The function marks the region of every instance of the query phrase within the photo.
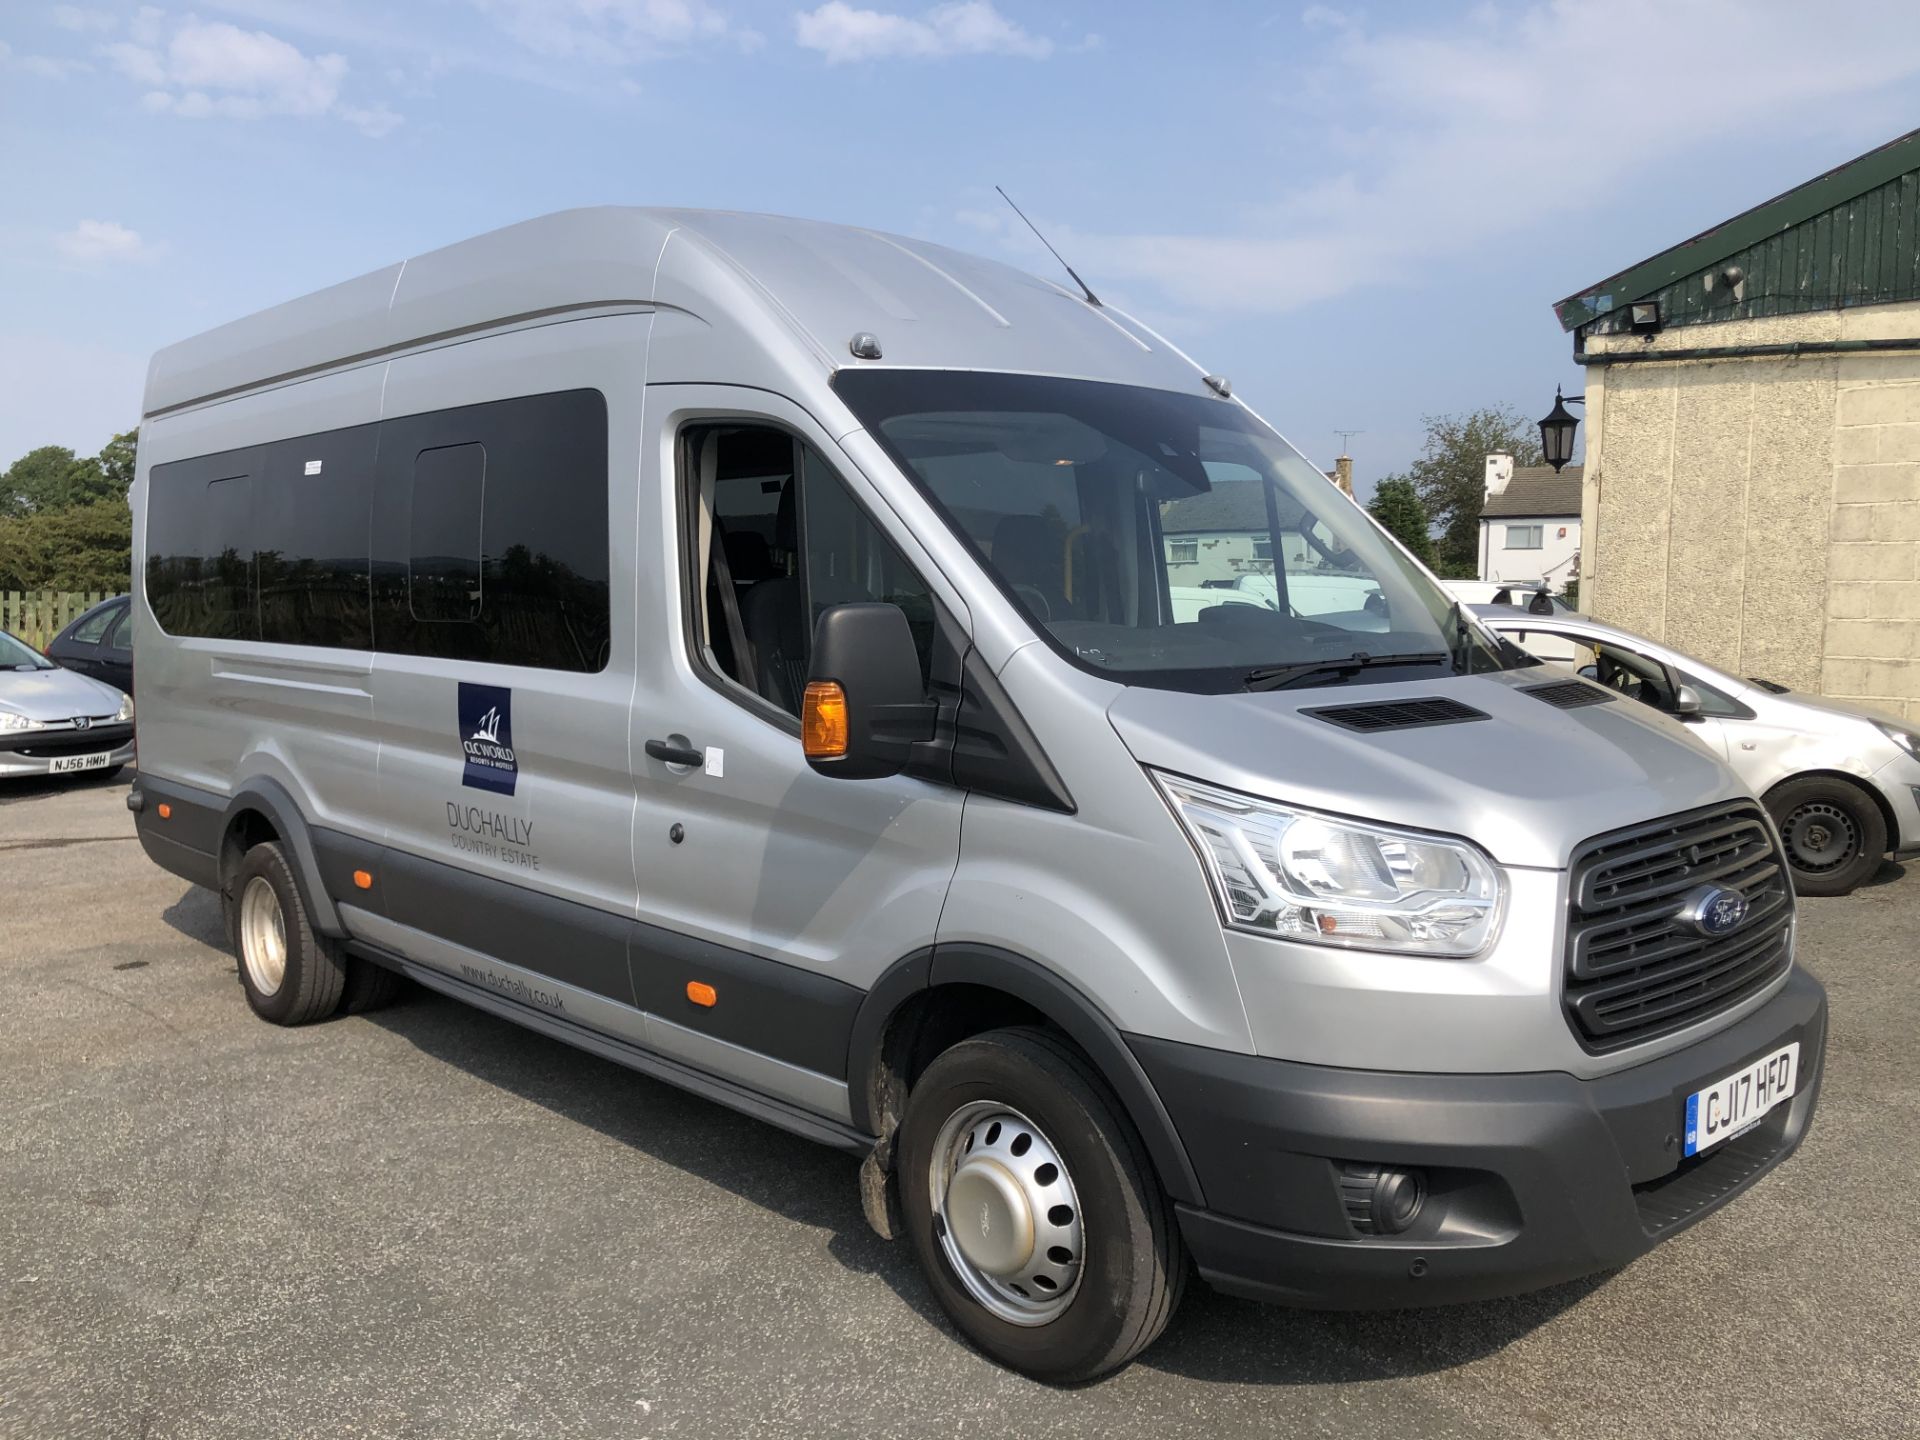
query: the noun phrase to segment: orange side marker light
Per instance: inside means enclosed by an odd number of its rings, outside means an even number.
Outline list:
[[[172,809],[170,804],[163,802],[158,805],[158,815],[162,820],[171,819]]]
[[[717,990],[711,985],[703,982],[689,981],[686,987],[686,995],[691,1002],[702,1007],[714,1007],[717,1003]]]
[[[802,714],[803,750],[807,759],[834,759],[844,757],[848,752],[849,722],[845,692],[839,683],[832,681],[810,681],[804,690]]]
[[[354,870],[352,879],[357,888],[367,890],[371,888],[373,881],[371,873],[365,870]]]

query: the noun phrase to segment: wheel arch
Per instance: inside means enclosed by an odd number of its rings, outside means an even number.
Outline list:
[[[1081,1050],[1110,1087],[1147,1148],[1162,1185],[1174,1200],[1200,1206],[1204,1201],[1199,1181],[1172,1119],[1118,1027],[1084,993],[1038,962],[998,947],[959,942],[930,947],[895,963],[871,988],[852,1025],[847,1071],[851,1117],[856,1126],[881,1138],[887,1150],[911,1083],[939,1051],[973,1034],[1009,1025],[1044,1024],[1062,1033]]]
[[[322,877],[308,825],[294,798],[279,782],[267,777],[256,777],[246,782],[231,795],[223,816],[219,865],[223,892],[246,849],[266,838],[282,843],[312,929],[333,938],[346,933]]]
[[[1803,781],[1814,780],[1844,785],[1867,796],[1879,812],[1886,829],[1887,853],[1900,849],[1903,843],[1897,818],[1889,802],[1871,782],[1846,771],[1830,769],[1815,769],[1798,772],[1782,777],[1770,786],[1761,798],[1771,814],[1773,796],[1787,785]],[[1920,840],[1920,836],[1913,836],[1906,843]]]

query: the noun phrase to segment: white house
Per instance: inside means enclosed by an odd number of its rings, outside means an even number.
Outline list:
[[[1486,582],[1539,584],[1543,580],[1556,592],[1578,577],[1581,540],[1582,466],[1570,465],[1557,473],[1547,466],[1515,468],[1512,455],[1493,454],[1486,457],[1485,495],[1479,526],[1479,577]]]

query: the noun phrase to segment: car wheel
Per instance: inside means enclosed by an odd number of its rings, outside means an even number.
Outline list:
[[[1885,820],[1874,800],[1857,786],[1840,780],[1811,777],[1785,782],[1767,795],[1767,806],[1781,832],[1796,892],[1802,896],[1823,897],[1846,895],[1877,871],[1888,846]]]
[[[1065,1384],[1092,1379],[1124,1365],[1162,1333],[1184,1289],[1188,1262],[1175,1219],[1138,1137],[1096,1071],[1077,1050],[1048,1031],[1010,1028],[967,1039],[935,1058],[910,1092],[896,1151],[902,1205],[912,1245],[939,1303],[958,1328],[991,1359],[1038,1379]]]
[[[249,1005],[258,1016],[278,1025],[302,1025],[331,1015],[341,1002],[346,976],[345,960],[336,942],[313,932],[286,859],[278,843],[266,842],[253,846],[242,859],[230,890],[229,930],[238,952],[240,977]]]

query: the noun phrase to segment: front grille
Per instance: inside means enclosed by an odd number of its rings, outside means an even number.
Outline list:
[[[1420,698],[1308,709],[1302,712],[1336,725],[1364,733],[1489,719],[1485,713],[1449,698]]]
[[[29,744],[16,747],[13,752],[27,758],[43,759],[116,750],[131,739],[131,727],[126,725],[98,726],[88,732],[59,732],[45,738],[36,738]]]
[[[1763,990],[1790,967],[1793,902],[1790,879],[1764,814],[1749,801],[1698,810],[1593,838],[1576,850],[1571,867],[1565,996],[1569,1024],[1585,1048],[1596,1053],[1619,1050],[1696,1024]],[[1730,935],[1709,938],[1678,917],[1690,893],[1707,883],[1738,891],[1748,900],[1748,916]]]

